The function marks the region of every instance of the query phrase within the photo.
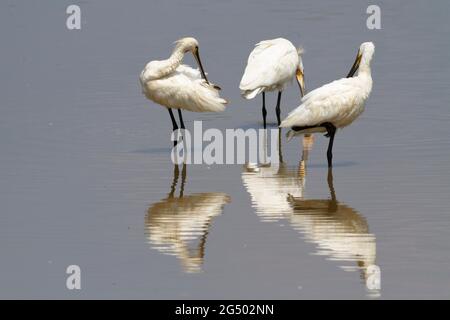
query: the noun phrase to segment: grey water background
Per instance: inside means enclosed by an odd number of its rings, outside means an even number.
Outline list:
[[[0,298],[285,298],[372,298],[358,272],[348,272],[340,268],[341,262],[317,254],[318,246],[284,220],[266,221],[260,217],[242,180],[243,165],[189,165],[186,173],[185,194],[219,192],[230,199],[215,213],[209,224],[200,273],[187,273],[178,257],[163,253],[151,243],[147,211],[165,199],[172,183],[174,169],[169,157],[170,120],[165,110],[141,96],[137,75],[148,60],[166,58],[172,49],[172,41],[189,34],[199,39],[201,57],[211,80],[222,87],[222,95],[231,101],[225,113],[218,114],[185,113],[187,128],[193,128],[193,120],[203,120],[203,128],[257,128],[261,126],[260,97],[248,102],[239,97],[238,84],[254,42],[282,36],[305,48],[304,61],[307,85],[310,90],[347,74],[361,41],[373,41],[377,47],[372,66],[374,86],[364,114],[350,127],[336,134],[334,182],[337,197],[364,219],[376,243],[376,263],[382,271],[379,298],[450,298],[450,169],[449,31],[449,1],[375,1],[381,8],[382,30],[367,30],[365,8],[374,1],[180,1],[5,1],[0,3],[0,149]],[[325,151],[328,140],[317,135],[309,159],[305,198],[329,199]],[[82,11],[82,31],[67,31],[65,9],[70,4],[78,4]],[[66,290],[66,266],[77,263],[82,269],[82,291]],[[283,144],[284,160],[294,168],[300,160],[301,144],[296,140]],[[281,98],[283,115],[298,105],[298,88],[292,85]],[[275,122],[275,94],[268,95],[268,121]],[[192,57],[185,57],[185,62],[194,65]]]

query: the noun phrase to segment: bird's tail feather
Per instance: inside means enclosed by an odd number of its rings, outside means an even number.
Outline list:
[[[250,90],[245,90],[241,91],[241,95],[246,99],[253,99],[253,98],[264,90],[264,88],[256,88],[258,89]]]
[[[225,105],[229,102],[219,96],[219,90],[216,85],[210,84],[203,80],[199,83],[202,85],[198,88],[198,94],[195,99],[197,105],[194,111],[199,112],[221,112],[225,110]]]

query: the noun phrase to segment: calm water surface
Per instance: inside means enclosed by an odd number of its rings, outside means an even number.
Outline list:
[[[0,5],[0,38],[2,42],[0,69],[0,182],[0,249],[0,298],[346,298],[450,298],[450,168],[450,97],[448,90],[450,78],[449,1],[379,1],[382,13],[382,30],[372,31],[365,28],[367,1],[273,1],[132,1],[77,1],[82,11],[82,31],[68,31],[65,27],[67,1],[4,1]],[[225,114],[185,114],[186,125],[192,129],[194,120],[203,120],[203,128],[261,128],[260,98],[248,102],[240,98],[237,87],[249,53],[256,41],[282,36],[306,48],[304,59],[307,86],[310,90],[346,74],[361,42],[374,41],[376,49],[373,65],[374,88],[362,118],[336,136],[333,173],[327,170],[325,153],[328,140],[318,135],[303,142],[297,138],[287,143],[282,132],[281,153],[284,161],[279,165],[191,165],[174,167],[169,158],[170,120],[165,110],[144,99],[140,92],[137,75],[148,60],[167,57],[175,39],[191,34],[200,41],[203,63],[212,81],[221,85],[223,95],[231,101]],[[65,289],[67,265],[78,264],[82,271],[82,290],[75,292]],[[298,89],[293,85],[282,98],[283,115],[298,105]],[[381,290],[369,290],[365,284],[375,265],[381,269]],[[268,95],[268,120],[275,122],[275,95]],[[195,63],[189,56],[184,62]]]

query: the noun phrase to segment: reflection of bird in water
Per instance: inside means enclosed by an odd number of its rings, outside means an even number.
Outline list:
[[[148,233],[148,239],[153,248],[166,254],[177,256],[181,261],[183,268],[186,272],[199,272],[203,263],[204,257],[205,245],[210,225],[213,218],[221,214],[223,209],[224,205],[230,201],[230,197],[224,193],[215,193],[213,192],[184,195],[184,188],[186,177],[186,164],[183,164],[182,173],[182,180],[178,197],[174,196],[179,175],[179,169],[176,164],[174,168],[174,177],[170,192],[166,198],[152,205],[148,210],[146,217],[146,226]]]
[[[288,196],[288,200],[293,210],[290,222],[293,228],[304,234],[306,239],[318,246],[317,254],[328,256],[330,260],[343,261],[353,261],[357,263],[357,269],[361,269],[363,280],[367,275],[367,268],[375,264],[376,254],[376,249],[375,236],[370,233],[366,219],[354,209],[337,200],[333,182],[333,178],[332,169],[328,170],[328,183],[330,191],[331,199],[305,199],[291,195]],[[348,266],[342,266],[346,270],[354,270],[356,269]]]
[[[279,166],[267,165],[247,165],[242,174],[243,182],[252,199],[252,204],[262,221],[276,221],[284,219],[297,231],[303,234],[308,241],[317,245],[317,254],[328,256],[330,260],[356,262],[356,267],[342,267],[346,270],[361,270],[363,279],[367,279],[370,274],[370,266],[375,265],[376,253],[375,236],[370,233],[366,219],[354,209],[337,200],[333,182],[332,170],[330,169],[328,175],[328,185],[332,199],[305,199],[305,180],[307,172],[307,164],[308,156],[313,144],[314,136],[304,136],[302,157],[297,170],[290,168],[281,162]]]
[[[280,219],[289,217],[290,213],[292,209],[288,201],[287,196],[289,194],[299,197],[303,196],[303,191],[306,174],[306,164],[309,152],[313,146],[314,136],[305,136],[303,142],[303,152],[302,159],[297,170],[290,168],[282,160],[282,155],[280,142],[279,138],[278,154],[279,160],[277,163],[262,164],[248,164],[244,166],[244,171],[242,175],[243,184],[251,196],[252,204],[255,208],[258,215],[263,221],[274,221]],[[264,144],[265,152],[268,144]],[[272,157],[274,156],[272,151]]]

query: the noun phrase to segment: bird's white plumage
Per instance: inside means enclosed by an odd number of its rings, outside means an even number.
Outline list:
[[[219,112],[225,110],[226,101],[220,97],[218,89],[213,85],[208,83],[203,79],[199,70],[180,64],[187,49],[182,40],[179,40],[177,45],[170,58],[166,60],[149,62],[142,71],[140,75],[140,81],[143,94],[149,99],[167,108],[182,109],[195,112]]]
[[[247,65],[239,86],[242,95],[247,99],[251,99],[261,92],[266,91],[273,91],[275,90],[282,91],[287,84],[291,82],[299,65],[303,68],[299,54],[301,54],[301,50],[298,51],[290,41],[282,38],[267,40],[257,43],[254,49],[249,56]]]
[[[143,93],[151,100],[159,104],[170,108],[179,109],[179,108],[195,112],[219,112],[225,110],[226,101],[219,96],[219,91],[203,79],[198,69],[194,69],[186,65],[179,65],[170,75],[157,79],[145,81],[147,73],[151,73],[151,69],[144,69],[141,78],[145,80],[142,83]]]
[[[309,93],[302,98],[301,105],[292,111],[282,122],[280,127],[291,127],[296,126],[300,127],[307,126],[316,126],[327,122],[331,123],[337,128],[342,128],[353,122],[364,110],[366,100],[369,96],[372,89],[372,80],[370,68],[370,62],[374,51],[374,47],[372,43],[362,43],[360,50],[362,57],[357,76],[352,78],[343,78],[332,82],[314,90]],[[302,133],[321,132],[325,131],[325,128],[321,127],[302,131]]]

